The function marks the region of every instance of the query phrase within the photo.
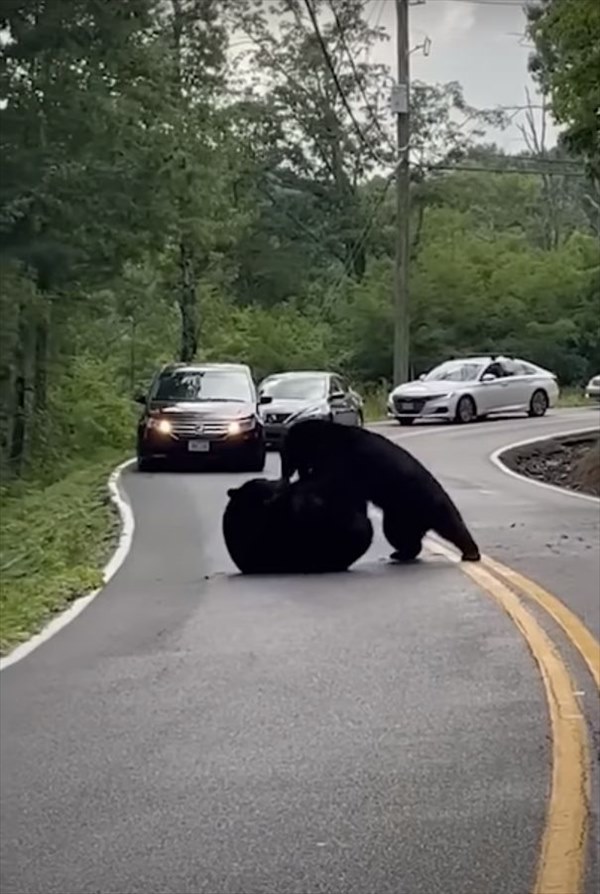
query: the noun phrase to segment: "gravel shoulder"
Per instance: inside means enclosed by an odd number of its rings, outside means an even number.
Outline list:
[[[597,431],[582,434],[554,437],[538,443],[525,445],[511,449],[502,455],[502,461],[512,470],[526,477],[581,493],[600,497],[600,435]]]

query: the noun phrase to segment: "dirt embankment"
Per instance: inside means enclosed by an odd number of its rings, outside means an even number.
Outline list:
[[[535,444],[525,445],[508,451],[501,456],[502,461],[515,472],[542,482],[559,486],[578,492],[600,497],[600,431],[555,438]]]

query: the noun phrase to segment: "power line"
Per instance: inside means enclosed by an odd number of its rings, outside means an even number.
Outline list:
[[[569,169],[561,171],[539,168],[513,167],[515,168],[480,166],[458,165],[444,165],[437,164],[423,166],[429,171],[435,173],[436,171],[453,172],[476,172],[500,174],[505,174],[509,173],[529,175],[559,176],[581,178],[585,179],[586,175],[583,171],[577,172]]]
[[[486,6],[517,7],[525,8],[528,5],[527,0],[455,0],[455,2],[461,2],[473,5]],[[430,2],[446,2],[446,0],[430,0]]]
[[[269,48],[255,36],[242,26],[243,31],[252,42],[266,55],[273,66],[281,72],[289,84],[309,99],[314,108],[314,97],[310,90],[291,76],[285,67]],[[330,174],[334,175],[325,150],[319,140],[315,137],[313,137],[323,163],[328,170]],[[332,109],[332,115],[339,129],[342,127],[336,112]],[[324,127],[332,137],[335,133],[328,124]]]
[[[390,175],[386,180],[381,194],[373,201],[367,222],[355,243],[352,251],[344,266],[344,271],[329,294],[324,309],[328,309],[332,304],[347,276],[351,274],[354,263],[365,246],[366,242],[374,223],[378,213],[386,198],[390,186],[395,175]]]
[[[378,28],[381,22],[382,17],[384,8],[385,8],[386,0],[381,0],[381,5],[375,24],[375,28]]]
[[[507,160],[513,162],[532,162],[541,163],[545,165],[560,165],[577,168],[581,169],[582,166],[580,161],[573,159],[562,159],[550,157],[546,157],[531,155],[508,155],[500,153],[486,153],[486,157],[498,161]]]
[[[394,148],[389,137],[383,129],[370,103],[363,85],[352,54],[345,37],[344,30],[333,0],[328,0],[328,4],[333,14],[338,32],[340,42],[348,58],[359,89],[364,100],[367,109],[373,123],[382,138],[390,147],[394,152]]]
[[[366,139],[364,134],[354,115],[351,107],[341,85],[337,74],[325,42],[321,33],[314,10],[309,0],[304,0],[314,31],[320,46],[328,69],[332,77],[338,93],[349,116],[356,131],[360,141],[378,163],[381,163],[380,159],[374,154]]]
[[[386,0],[379,0],[379,9],[375,23],[374,28],[378,28],[381,20]],[[372,7],[370,12],[365,20],[365,22],[368,26],[378,8],[377,3],[374,3]]]

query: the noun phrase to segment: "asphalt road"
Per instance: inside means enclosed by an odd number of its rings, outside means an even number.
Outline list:
[[[412,894],[527,894],[534,876],[549,784],[548,712],[539,675],[525,643],[503,611],[455,566],[436,556],[403,568],[386,564],[389,548],[378,532],[370,552],[347,575],[249,580],[236,574],[222,543],[219,525],[227,488],[244,475],[149,475],[130,472],[123,477],[137,519],[133,548],[122,570],[79,618],[31,655],[0,674],[1,844],[3,894]],[[388,430],[431,467],[451,491],[485,550],[549,586],[598,633],[598,509],[593,504],[532,487],[504,476],[486,458],[495,447],[522,438],[595,423],[594,412],[560,412],[539,421],[510,420],[463,428]]]

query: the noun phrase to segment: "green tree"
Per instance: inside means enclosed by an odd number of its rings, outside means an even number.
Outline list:
[[[536,46],[536,52],[531,61],[531,67],[543,88],[551,94],[553,111],[557,120],[567,126],[566,137],[572,150],[587,159],[591,174],[596,181],[600,181],[600,138],[598,126],[600,107],[600,4],[595,0],[543,0],[528,8],[529,30]]]
[[[48,3],[10,1],[2,5],[0,23],[5,34],[0,53],[0,88],[4,102],[0,140],[4,169],[0,192],[0,224],[3,263],[18,263],[35,284],[36,301],[19,304],[19,329],[22,334],[2,362],[16,388],[9,402],[13,423],[7,436],[9,453],[17,462],[24,456],[31,420],[46,410],[52,344],[55,339],[58,318],[67,316],[72,286],[83,278],[100,280],[121,265],[140,244],[141,223],[148,214],[148,180],[156,175],[147,148],[153,110],[147,83],[150,42],[141,40],[150,23],[149,6],[144,0],[126,0],[119,4],[99,4],[83,0]]]

